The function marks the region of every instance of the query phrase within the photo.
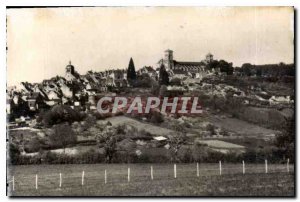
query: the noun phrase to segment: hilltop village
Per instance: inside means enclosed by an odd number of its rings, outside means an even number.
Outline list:
[[[164,83],[168,84],[173,83],[174,89],[176,85],[179,92],[188,90],[188,84],[185,88],[181,87],[185,84],[200,82],[203,78],[215,75],[225,74],[228,72],[221,72],[219,66],[209,67],[213,61],[213,55],[209,53],[203,61],[199,62],[184,62],[173,60],[173,51],[166,49],[164,59],[159,60],[156,67],[148,66],[144,66],[135,72],[134,62],[130,58],[130,63],[134,69],[135,81],[129,82],[128,69],[113,69],[97,72],[89,71],[84,75],[80,75],[76,70],[75,66],[70,62],[65,68],[65,76],[57,76],[50,79],[44,80],[40,83],[21,82],[22,88],[17,90],[15,87],[9,87],[7,93],[7,114],[16,114],[19,106],[22,106],[30,112],[35,112],[60,104],[67,105],[82,110],[91,109],[95,109],[97,98],[107,94],[112,94],[124,91],[128,88],[137,87],[146,88],[153,87],[153,85],[158,85],[159,80],[165,79]],[[168,73],[167,78],[160,77],[160,70],[164,70]],[[231,64],[226,63],[228,69],[232,69],[227,71],[234,71]],[[27,114],[20,114],[23,116]]]
[[[63,157],[54,159],[60,159],[60,163],[75,163],[88,161],[77,156],[86,153],[92,155],[97,154],[105,156],[106,161],[113,162],[132,161],[139,161],[143,157],[149,159],[144,161],[193,161],[199,158],[206,159],[215,154],[226,155],[232,154],[239,155],[251,154],[256,155],[262,155],[274,147],[280,150],[282,146],[270,144],[283,135],[290,134],[291,128],[290,124],[294,124],[294,91],[295,73],[294,64],[284,64],[254,65],[246,63],[239,67],[233,67],[233,63],[222,60],[215,60],[213,55],[209,52],[201,61],[179,61],[174,58],[173,51],[168,49],[163,53],[163,57],[154,66],[145,66],[136,70],[133,58],[130,58],[128,68],[122,69],[111,69],[103,71],[92,70],[82,75],[76,71],[76,66],[70,61],[65,68],[65,74],[48,79],[39,83],[21,82],[23,88],[7,87],[7,116],[8,140],[15,153],[13,159],[15,164],[39,163],[43,162],[54,163],[46,156],[51,154],[73,156],[73,160],[69,162]],[[121,96],[131,97],[138,96],[144,97],[155,96],[171,97],[178,96],[195,96],[199,98],[204,113],[194,117],[185,116],[177,114],[164,114],[153,112],[147,115],[132,114],[127,116],[122,113],[105,115],[96,111],[97,103],[100,98],[106,96]],[[65,143],[57,142],[54,137],[56,134],[66,136],[73,134]],[[191,150],[197,153],[200,148],[201,155],[196,154],[192,157],[187,157]],[[112,127],[114,132],[108,133],[106,127]],[[87,163],[103,162],[98,159]],[[283,152],[278,158],[288,155]],[[123,160],[120,155],[126,156]],[[169,152],[164,156],[165,150]],[[112,157],[107,155],[113,153]],[[107,135],[104,139],[103,134]]]

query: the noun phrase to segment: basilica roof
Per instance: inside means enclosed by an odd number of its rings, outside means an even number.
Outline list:
[[[194,72],[192,71],[198,72],[200,70],[204,70],[205,68],[205,63],[201,62],[191,62],[175,61],[174,59],[174,68],[173,68],[177,73],[177,70],[179,74],[180,71],[185,71]]]

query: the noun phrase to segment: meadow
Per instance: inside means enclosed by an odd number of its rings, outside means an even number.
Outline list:
[[[198,176],[196,164],[176,164],[176,179],[174,176],[174,164],[100,164],[32,165],[8,166],[8,195],[11,196],[295,196],[294,170],[293,165],[289,165],[289,173],[286,164],[268,164],[268,173],[265,173],[265,164],[245,164],[245,174],[243,174],[242,164],[222,164],[222,172],[220,176],[220,168],[218,163],[206,164],[199,163]],[[130,168],[130,181],[128,181],[128,168]],[[153,180],[151,177],[151,165],[153,169]],[[105,184],[105,169],[107,175]],[[14,177],[14,186],[12,183],[12,177]],[[60,172],[61,176],[61,188],[60,185]],[[36,174],[38,178],[36,185]],[[84,170],[84,177],[81,176]]]

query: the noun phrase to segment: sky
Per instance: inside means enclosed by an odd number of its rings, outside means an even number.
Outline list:
[[[147,65],[155,66],[158,60],[162,58],[164,50],[169,49],[174,50],[174,59],[180,61],[202,61],[208,52],[212,53],[215,59],[223,59],[229,62],[233,62],[233,66],[240,66],[244,63],[261,64],[285,62],[283,63],[293,63],[294,57],[294,34],[293,7],[287,7],[88,7],[84,8],[35,8],[7,9],[7,85],[18,85],[21,81],[39,82],[57,75],[65,76],[65,66],[71,61],[77,71],[81,74],[85,74],[88,70],[99,71],[107,69],[127,68],[130,58],[133,58],[136,69]]]

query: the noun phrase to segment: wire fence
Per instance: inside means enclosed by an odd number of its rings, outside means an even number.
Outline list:
[[[107,185],[108,184],[133,183],[142,183],[148,181],[195,178],[211,176],[238,175],[270,173],[294,173],[294,166],[289,164],[289,160],[284,164],[268,164],[267,159],[264,164],[246,164],[243,160],[241,164],[225,164],[221,161],[217,164],[199,164],[201,163],[190,164],[146,165],[140,166],[137,164],[119,165],[114,165],[112,169],[110,164],[101,165],[101,169],[93,169],[91,164],[91,168],[78,172],[78,169],[74,171],[63,172],[59,171],[59,167],[56,168],[57,172],[49,171],[38,173],[22,173],[22,167],[18,173],[12,171],[8,177],[7,185],[11,195],[16,191],[24,191],[44,189],[52,189],[71,188],[75,186],[93,186],[99,184]]]

